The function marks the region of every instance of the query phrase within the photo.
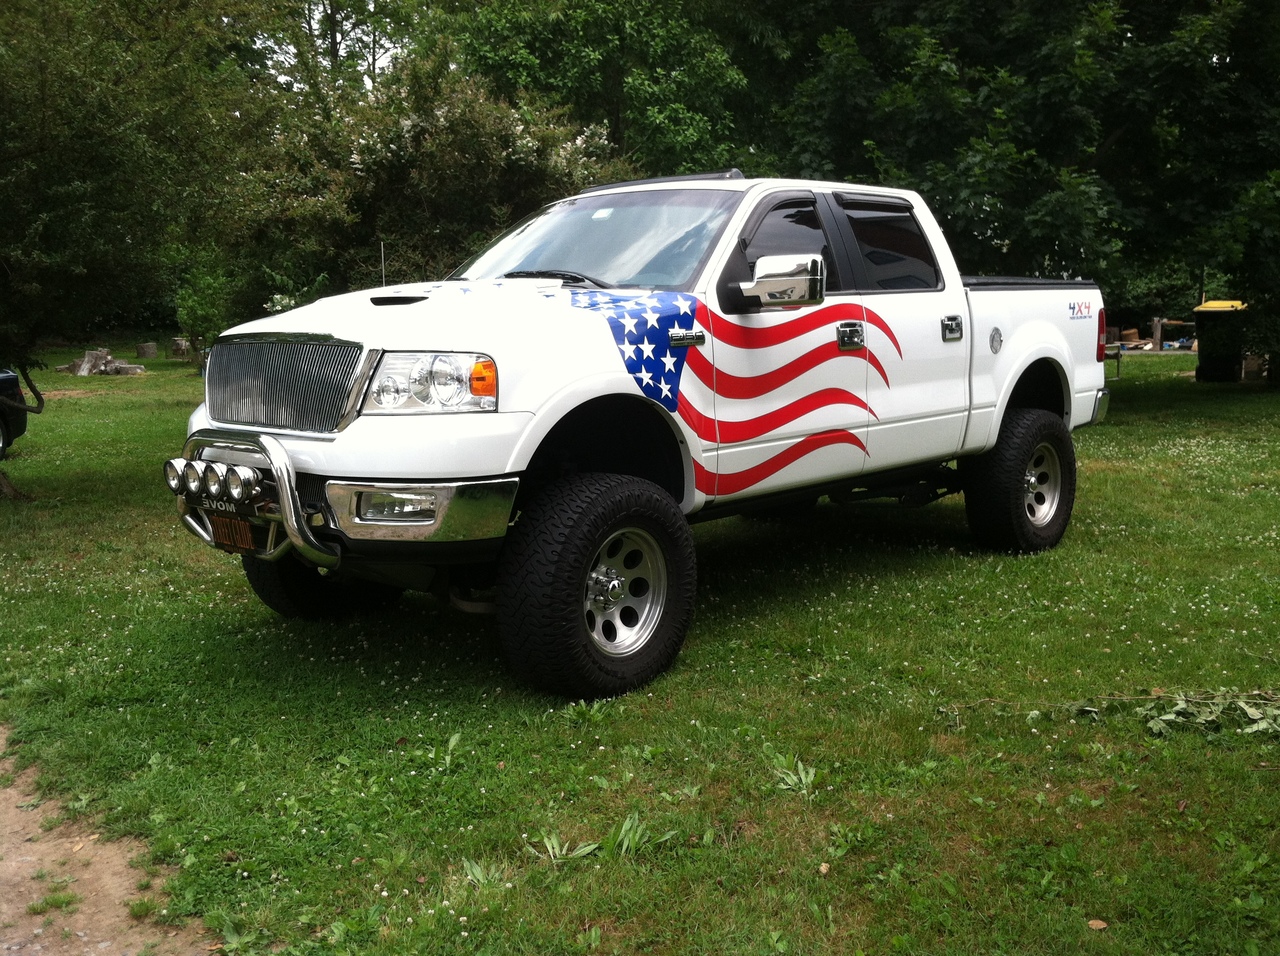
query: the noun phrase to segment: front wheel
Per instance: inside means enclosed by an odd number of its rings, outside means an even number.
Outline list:
[[[1076,491],[1076,458],[1070,432],[1061,417],[1040,409],[1013,409],[1007,412],[995,447],[984,454],[960,460],[967,518],[972,533],[981,543],[993,549],[1014,552],[1036,552],[1057,546],[1070,522]]]
[[[692,617],[696,587],[696,557],[689,527],[675,500],[657,485],[628,475],[586,474],[569,477],[549,487],[526,508],[509,534],[499,571],[499,629],[512,668],[550,691],[588,699],[622,693],[643,685],[669,667],[679,652]]]

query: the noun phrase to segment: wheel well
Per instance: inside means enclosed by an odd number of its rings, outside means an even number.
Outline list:
[[[1065,382],[1061,371],[1055,363],[1048,359],[1040,359],[1030,365],[1022,374],[1012,392],[1006,408],[1042,409],[1066,419],[1066,399]]]
[[[651,403],[642,399],[608,395],[576,408],[557,423],[543,440],[532,459],[520,487],[520,498],[533,493],[548,482],[568,474],[592,472],[623,474],[646,479],[662,487],[678,502],[684,499],[685,476],[679,439],[663,414]]]

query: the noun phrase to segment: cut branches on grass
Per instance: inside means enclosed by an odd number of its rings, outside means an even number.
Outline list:
[[[409,952],[905,952],[1104,953],[1280,950],[1280,831],[1274,826],[1278,767],[1276,622],[1280,617],[1280,416],[1265,387],[1197,385],[1193,357],[1154,355],[1128,359],[1105,424],[1077,432],[1080,500],[1062,547],[1030,558],[988,554],[972,544],[958,499],[915,510],[822,502],[805,528],[732,519],[695,527],[700,573],[697,617],[679,664],[650,688],[617,700],[566,703],[528,691],[503,665],[490,619],[465,615],[429,595],[408,594],[396,611],[327,625],[281,620],[252,597],[235,560],[205,547],[179,527],[158,467],[180,445],[201,389],[190,365],[160,358],[139,378],[79,380],[69,393],[49,370],[34,375],[59,402],[6,467],[35,501],[0,501],[0,712],[18,768],[40,768],[39,816],[82,815],[106,838],[138,835],[174,874],[152,889],[130,876],[126,915],[144,923],[203,919],[230,952],[388,956]],[[44,881],[26,899],[77,889]]]

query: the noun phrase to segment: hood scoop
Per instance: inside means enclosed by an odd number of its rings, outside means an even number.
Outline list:
[[[370,300],[374,306],[402,306],[415,304],[426,300],[430,296],[424,295],[386,295],[384,296],[373,296]]]

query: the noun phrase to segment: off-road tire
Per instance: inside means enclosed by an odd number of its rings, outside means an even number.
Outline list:
[[[646,684],[670,666],[679,652],[692,619],[696,588],[696,555],[688,523],[670,495],[654,483],[629,476],[580,473],[550,485],[528,504],[509,533],[500,563],[498,582],[498,623],[505,652],[513,671],[547,691],[585,699],[621,694]]]
[[[303,562],[290,553],[276,561],[265,561],[250,555],[242,555],[242,565],[249,584],[261,601],[270,608],[285,617],[312,620],[332,619],[385,609],[395,603],[403,593],[401,589],[387,585],[322,571]]]
[[[982,455],[960,459],[966,514],[972,534],[981,544],[995,550],[1022,553],[1038,552],[1058,545],[1070,521],[1076,493],[1076,457],[1070,432],[1061,417],[1040,409],[1012,409],[1006,413],[995,447]]]

